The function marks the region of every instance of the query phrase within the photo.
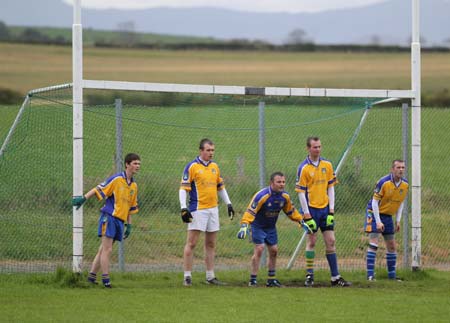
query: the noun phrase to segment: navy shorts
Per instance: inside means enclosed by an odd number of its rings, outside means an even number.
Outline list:
[[[395,228],[393,218],[393,216],[388,215],[380,214],[380,219],[381,221],[384,225],[384,230],[382,233],[383,235],[394,234],[395,232]],[[374,216],[371,210],[366,210],[366,217],[364,227],[364,229],[366,233],[379,233],[377,230],[376,225],[376,221]]]
[[[329,213],[329,208],[328,206],[324,208],[319,208],[309,207],[309,210],[312,217],[315,221],[317,225],[317,226],[322,232],[325,231],[333,231],[334,229],[334,223],[331,225],[327,225],[327,217]],[[318,229],[314,231],[315,233]]]
[[[100,237],[105,236],[111,238],[115,241],[121,241],[124,233],[124,222],[121,220],[107,213],[101,212],[98,227],[98,236]]]
[[[278,241],[277,231],[275,227],[269,228],[263,228],[256,226],[252,225],[251,230],[252,228],[252,239],[253,243],[258,244],[266,244],[270,246],[275,245],[279,242]]]

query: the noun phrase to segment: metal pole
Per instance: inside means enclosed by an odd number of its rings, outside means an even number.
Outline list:
[[[402,135],[403,159],[407,168],[409,168],[409,126],[409,107],[407,103],[402,103]],[[402,214],[403,220],[403,267],[406,268],[409,266],[410,262],[409,251],[410,248],[409,243],[409,215],[408,198],[407,196],[404,202],[403,215]]]
[[[265,175],[266,171],[265,166],[265,101],[260,101],[258,106],[259,116],[259,185],[261,190],[266,184]],[[264,267],[266,265],[267,257],[267,248],[265,247],[260,260],[260,267]]]
[[[30,98],[28,94],[21,106],[13,124],[10,129],[1,147],[0,152],[0,157],[1,157],[6,149],[6,147],[8,144],[21,118],[26,107],[29,104]]]
[[[412,261],[411,265],[413,270],[418,270],[421,266],[421,53],[419,19],[420,0],[412,0],[412,33],[411,56],[411,78],[412,90],[414,94],[412,101],[411,124],[411,207],[412,229]]]
[[[75,0],[73,10],[72,44],[73,94],[73,196],[81,196],[83,193],[83,93],[82,82],[83,76],[82,65],[82,36],[81,13],[81,0]],[[77,210],[73,206],[73,272],[79,273],[82,271],[83,251],[83,209],[82,207]]]
[[[115,163],[116,173],[123,171],[122,164],[122,141],[123,143],[122,134],[122,99],[115,99],[116,125],[116,146]],[[125,271],[124,244],[124,240],[119,242],[118,253],[118,263],[120,271]]]

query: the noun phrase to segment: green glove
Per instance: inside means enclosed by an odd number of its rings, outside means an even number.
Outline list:
[[[303,227],[303,231],[304,229],[306,233],[311,232],[309,233],[313,233],[312,229],[302,220],[298,222],[300,223],[299,224],[302,229]]]
[[[131,233],[132,229],[132,225],[130,224],[126,224],[126,229],[124,235],[124,239],[127,239]]]
[[[86,202],[86,198],[83,196],[74,196],[72,200],[72,206],[76,206],[76,210],[77,210]]]
[[[329,213],[326,219],[326,225],[329,226],[333,226],[334,224],[334,213]]]
[[[312,217],[306,220],[304,220],[305,224],[309,227],[310,230],[314,232],[317,231],[317,225],[314,219]]]
[[[237,235],[237,238],[240,239],[245,239],[248,233],[248,224],[241,224],[240,230],[239,231]]]

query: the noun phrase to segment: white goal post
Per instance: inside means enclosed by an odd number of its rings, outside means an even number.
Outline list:
[[[81,10],[81,0],[74,0],[72,36],[73,74],[73,196],[79,196],[83,194],[83,89],[105,89],[139,91],[175,92],[188,93],[217,94],[256,95],[318,97],[348,97],[396,99],[411,99],[412,114],[411,125],[411,153],[411,202],[412,224],[412,270],[421,268],[421,143],[421,84],[420,80],[421,54],[419,20],[419,10],[420,0],[412,0],[412,32],[411,55],[411,90],[347,89],[266,87],[224,86],[203,85],[131,82],[91,80],[83,80],[83,56]],[[78,273],[82,271],[83,251],[83,207],[77,209],[73,207],[73,271]]]

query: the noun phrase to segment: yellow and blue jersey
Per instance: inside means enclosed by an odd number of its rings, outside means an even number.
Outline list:
[[[181,182],[180,189],[183,189],[189,192],[189,211],[193,211],[215,207],[218,205],[218,191],[224,189],[224,183],[218,166],[213,160],[205,163],[198,157],[186,165],[184,170]]]
[[[101,211],[109,214],[123,221],[126,221],[129,215],[137,213],[138,211],[137,193],[138,191],[136,182],[132,178],[130,183],[128,183],[125,172],[121,172],[110,177],[104,182],[97,186],[95,191],[96,197],[100,200],[106,200],[104,205]]]
[[[395,216],[401,204],[407,196],[409,188],[409,185],[406,179],[402,178],[398,185],[395,184],[394,179],[392,173],[381,178],[377,183],[374,191],[373,198],[374,200],[379,201],[379,213],[385,215]],[[372,212],[372,198],[367,205],[367,211]]]
[[[329,203],[328,192],[328,188],[334,186],[337,182],[336,176],[333,169],[331,162],[320,157],[318,166],[314,165],[308,156],[298,167],[296,182],[295,191],[305,193],[309,206],[316,208],[323,208],[327,207]]]
[[[274,192],[270,187],[266,187],[255,194],[241,220],[241,224],[245,223],[255,225],[262,228],[271,228],[275,227],[281,209],[292,221],[298,221],[302,220],[302,217],[298,211],[294,206],[288,193],[284,191],[280,192]]]

